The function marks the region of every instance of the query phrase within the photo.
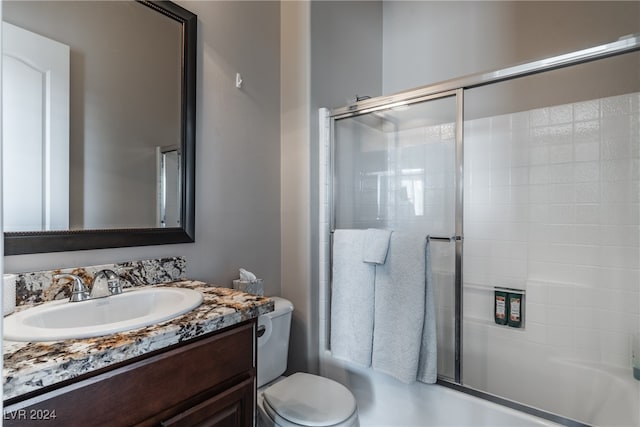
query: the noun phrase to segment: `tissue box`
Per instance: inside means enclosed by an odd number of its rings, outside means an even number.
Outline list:
[[[235,279],[237,280],[233,280],[233,289],[252,294],[261,296],[264,295],[264,287],[262,279],[257,279],[253,281],[249,281],[241,280]]]

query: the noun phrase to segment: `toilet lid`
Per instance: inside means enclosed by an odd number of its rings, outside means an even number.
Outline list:
[[[317,427],[329,426],[341,423],[350,417],[356,410],[356,402],[351,392],[344,386],[330,379],[306,373],[296,373],[266,389],[263,394],[264,399],[278,416],[294,424]]]

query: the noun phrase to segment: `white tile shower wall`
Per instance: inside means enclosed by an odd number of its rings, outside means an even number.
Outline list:
[[[453,235],[455,219],[455,126],[452,122],[429,126],[424,126],[392,132],[386,134],[389,171],[399,171],[400,176],[390,174],[387,178],[387,217],[390,221],[389,226],[393,228],[402,227],[425,231],[433,235],[442,236]]]
[[[629,94],[469,121],[465,122],[465,245],[464,249],[465,321],[493,328],[492,286],[508,284],[526,289],[526,327],[522,333],[512,333],[512,340],[538,344],[550,354],[582,359],[626,368],[630,366],[629,336],[640,329],[640,93]]]
[[[339,121],[335,126],[336,139],[342,142],[336,146],[335,162],[336,176],[341,178],[334,181],[335,197],[335,216],[337,228],[359,228],[380,227],[384,218],[380,196],[381,192],[380,185],[386,183],[380,172],[386,169],[387,160],[383,133],[380,129],[378,122],[369,123],[368,116],[361,120],[357,118]]]

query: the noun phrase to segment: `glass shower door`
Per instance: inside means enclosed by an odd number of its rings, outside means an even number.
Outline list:
[[[463,382],[466,386],[591,425],[640,425],[640,383],[632,377],[630,342],[640,330],[640,214],[640,53],[634,53],[465,90],[465,210]],[[517,308],[520,322],[510,327],[494,320],[496,290],[522,296]]]
[[[438,347],[438,374],[442,377],[454,379],[456,346],[455,333],[455,272],[456,244],[454,240],[444,240],[456,234],[456,194],[457,98],[455,92],[442,97],[411,101],[405,105],[381,108],[367,113],[335,120],[334,129],[335,134],[334,155],[334,228],[384,228],[422,233],[434,237],[444,237],[431,240],[432,270],[436,308]]]

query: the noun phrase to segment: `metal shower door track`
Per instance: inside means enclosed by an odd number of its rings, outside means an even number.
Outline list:
[[[497,70],[469,75],[391,95],[371,98],[347,106],[331,109],[331,118],[339,119],[374,111],[419,102],[415,99],[436,95],[444,96],[443,92],[448,92],[460,89],[468,89],[539,73],[567,67],[636,51],[640,50],[640,33],[636,33],[605,44],[543,59],[524,63]]]

